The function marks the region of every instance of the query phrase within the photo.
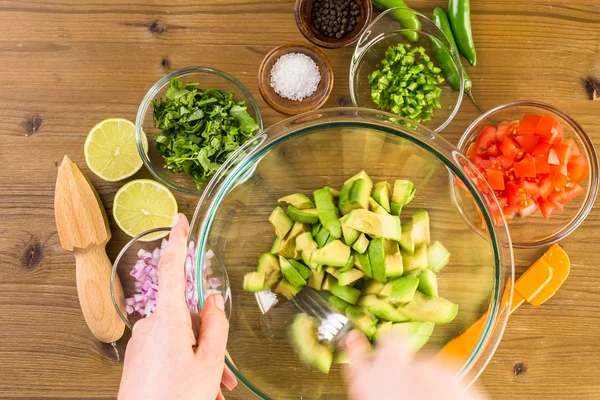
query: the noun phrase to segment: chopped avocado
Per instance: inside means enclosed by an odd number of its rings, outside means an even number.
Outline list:
[[[329,187],[328,188],[333,197],[340,197],[341,192],[333,188]]]
[[[259,272],[255,271],[253,272],[249,272],[244,275],[243,284],[243,289],[247,291],[254,292],[259,292],[265,289],[266,276],[265,272]]]
[[[310,225],[297,222],[295,222],[291,229],[285,237],[280,242],[278,251],[270,251],[275,254],[280,255],[286,258],[291,259],[300,259],[301,257],[300,251],[296,250],[296,240],[297,236],[304,232],[310,232]]]
[[[429,216],[426,210],[421,209],[414,212],[412,219],[412,228],[413,238],[416,245],[423,244],[430,245],[430,231]]]
[[[338,210],[335,204],[334,199],[328,187],[314,191],[314,196],[319,219],[323,227],[327,229],[330,235],[337,239],[342,236],[341,226],[339,220]]]
[[[361,179],[363,179],[367,181],[371,186],[372,188],[373,184],[372,181],[368,174],[363,170],[348,179],[344,182],[344,185],[353,183]]]
[[[295,296],[295,295],[300,291],[296,288],[289,282],[285,279],[282,279],[276,288],[275,287],[275,292],[280,294],[287,298],[288,300]]]
[[[277,258],[274,254],[270,253],[263,253],[260,257],[258,263],[257,272],[264,272],[267,276],[271,274],[276,271],[279,271],[280,269],[279,263]]]
[[[371,265],[368,253],[368,251],[362,254],[356,253],[355,252],[354,259],[354,265],[360,270],[364,272],[367,277],[372,278],[373,276]]]
[[[353,249],[360,254],[362,254],[366,252],[369,244],[369,241],[364,233],[361,233],[359,237],[354,243],[352,246]]]
[[[443,324],[451,322],[456,317],[458,310],[458,305],[440,297],[429,297],[417,291],[411,301],[401,308],[402,313],[414,321],[432,322],[438,324]]]
[[[290,205],[287,210],[286,214],[294,221],[299,222],[311,224],[316,224],[319,220],[317,210],[316,208],[306,209],[302,210]]]
[[[401,227],[399,217],[386,214],[379,214],[366,210],[359,209],[351,211],[346,222],[348,226],[366,234],[372,237],[378,237],[392,240],[399,241],[401,237]]]
[[[389,213],[382,207],[371,197],[369,199],[369,211],[371,211],[380,214],[384,214],[389,215]]]
[[[351,304],[344,300],[334,295],[330,295],[328,299],[328,302],[336,312],[340,313],[344,313],[346,309]]]
[[[303,287],[306,283],[305,279],[301,275],[288,260],[281,256],[280,255],[279,260],[281,271],[286,280],[290,282],[295,288],[299,289]]]
[[[416,190],[413,183],[408,180],[395,180],[394,186],[392,195],[391,202],[401,206],[408,204],[414,197]]]
[[[376,330],[377,319],[373,316],[368,313],[365,313],[361,308],[354,306],[348,306],[345,311],[345,314],[355,327],[362,331],[367,337],[371,338],[375,334]]]
[[[364,277],[365,276],[364,272],[354,268],[344,272],[340,272],[338,279],[338,283],[342,286],[346,286],[351,284]]]
[[[438,290],[438,286],[437,279],[435,273],[430,270],[431,269],[427,269],[422,272],[418,278],[419,280],[418,290],[424,294],[431,297],[439,297]]]
[[[372,193],[372,198],[383,208],[389,213],[391,212],[390,204],[390,200],[392,192],[391,185],[387,181],[383,181],[374,185]]]
[[[356,253],[352,251],[350,256],[346,264],[342,267],[341,266],[340,272],[345,272],[353,268],[354,266],[354,256]]]
[[[270,251],[272,254],[279,255],[279,253],[281,245],[281,238],[277,237],[276,237],[274,241]]]
[[[269,288],[279,281],[282,277],[282,273],[278,270],[279,271],[274,271],[274,272],[267,276],[265,283],[265,289]]]
[[[370,313],[383,320],[395,322],[404,322],[410,320],[404,313],[387,301],[379,299],[376,295],[368,295],[361,298],[358,305],[363,307],[367,309]]]
[[[331,289],[336,283],[337,285],[337,279],[333,276],[329,274],[326,274],[326,275],[321,288],[322,290],[331,291]]]
[[[325,246],[336,240],[335,238],[330,235],[327,239],[324,246]]]
[[[379,295],[382,290],[385,286],[386,285],[385,283],[374,280],[368,280],[363,284],[362,291],[363,295]]]
[[[307,250],[311,248],[311,244],[314,243],[316,244],[310,232],[303,232],[296,237],[296,249],[300,251],[305,250]]]
[[[381,290],[379,294],[379,296],[385,297],[389,297],[391,294],[393,286],[393,282],[392,281],[388,281]]]
[[[303,194],[299,193],[294,194],[290,195],[278,199],[278,202],[285,203],[298,209],[310,209],[315,208],[315,206],[311,199],[307,196]]]
[[[368,252],[370,264],[372,271],[373,278],[381,282],[385,281],[385,263],[384,238],[378,238],[370,241]]]
[[[312,270],[310,276],[308,280],[308,286],[316,290],[320,290],[325,276],[325,271],[321,270],[320,271],[314,270]]]
[[[394,215],[401,216],[402,206],[397,203],[392,202],[391,205],[391,214]]]
[[[394,324],[390,321],[384,321],[386,322],[381,321],[383,322],[378,323],[376,327],[376,331],[374,337],[375,341],[381,339],[382,335],[392,330]]]
[[[307,280],[311,274],[311,272],[309,268],[303,264],[295,260],[291,259],[290,258],[289,262],[298,272],[302,277],[305,280]]]
[[[347,302],[351,304],[356,304],[358,300],[361,295],[361,291],[360,290],[350,286],[342,286],[336,283],[331,287],[331,293],[339,297]]]
[[[435,241],[428,249],[429,267],[434,273],[438,273],[442,269],[448,264],[450,257],[450,253],[439,241]]]
[[[351,246],[359,237],[361,233],[358,231],[348,226],[347,227],[346,221],[348,216],[344,214],[340,219],[344,241],[348,246]]]
[[[303,313],[298,313],[291,326],[291,338],[292,344],[298,353],[302,361],[311,367],[323,373],[328,373],[333,360],[333,349],[322,344],[318,340],[317,332],[318,324],[316,320]]]
[[[341,240],[336,240],[313,252],[311,261],[321,265],[326,265],[342,267],[346,264],[350,255],[351,251],[350,247],[346,245]]]
[[[416,247],[413,255],[403,253],[403,261],[404,271],[406,272],[421,271],[427,268],[429,264],[428,257],[428,252],[427,245],[421,245]]]
[[[319,232],[322,226],[319,221],[317,223],[313,225],[311,230],[311,234],[313,237],[314,238]]]
[[[368,209],[369,205],[369,201],[371,193],[372,187],[372,183],[370,179],[359,179],[353,183],[348,197],[348,201],[350,206],[354,209],[360,208],[364,209]]]
[[[282,208],[278,206],[274,209],[269,218],[269,220],[273,226],[275,230],[276,236],[283,239],[292,227],[294,222],[287,215]]]
[[[340,273],[340,269],[336,267],[330,266],[329,266],[325,268],[325,272],[339,280]]]
[[[392,278],[398,277],[402,275],[404,270],[402,257],[399,246],[398,247],[398,242],[389,240],[384,240],[385,266],[385,276]]]
[[[345,215],[349,213],[352,209],[349,202],[349,196],[354,182],[344,184],[340,193],[338,208],[341,215]]]
[[[412,232],[412,220],[403,224],[402,225],[402,229],[401,238],[399,242],[400,247],[407,253],[411,255],[414,254],[415,249],[415,245],[414,238]]]
[[[389,298],[392,302],[406,303],[412,300],[419,284],[419,278],[412,276],[405,276],[392,280],[392,289]]]
[[[415,352],[419,350],[427,343],[433,332],[435,324],[431,322],[405,322],[393,324],[392,331],[398,333],[404,337],[405,341],[410,349]]]
[[[315,237],[316,238],[314,238],[318,246],[318,248],[322,248],[330,237],[328,230],[323,227],[322,227]]]

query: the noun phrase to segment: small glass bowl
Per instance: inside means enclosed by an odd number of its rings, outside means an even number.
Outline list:
[[[162,78],[152,86],[143,99],[138,110],[135,126],[136,142],[139,154],[145,166],[157,180],[173,190],[193,196],[201,196],[205,184],[199,189],[194,181],[185,173],[174,173],[165,168],[164,158],[158,154],[154,145],[154,137],[160,130],[154,127],[152,101],[163,97],[169,86],[169,81],[173,78],[178,78],[184,83],[199,83],[199,88],[208,89],[214,88],[228,91],[233,93],[235,102],[245,101],[248,112],[254,119],[259,126],[258,132],[262,131],[263,127],[262,117],[257,103],[251,93],[239,80],[224,72],[216,69],[205,67],[188,67],[171,73]],[[143,135],[148,137],[148,146],[147,151],[143,146]]]
[[[579,195],[571,203],[567,203],[563,212],[556,210],[549,219],[544,219],[539,210],[525,218],[517,217],[508,223],[511,235],[513,246],[519,248],[535,248],[543,246],[548,246],[565,238],[577,228],[584,220],[591,210],[598,192],[598,160],[594,146],[589,137],[580,125],[569,115],[553,106],[542,102],[525,100],[512,102],[498,106],[486,112],[474,121],[463,134],[457,146],[465,155],[469,146],[476,138],[483,126],[488,125],[496,126],[503,121],[520,120],[524,114],[543,114],[550,115],[560,123],[564,129],[565,139],[574,138],[589,164],[589,174],[580,185],[585,189],[585,193]]]
[[[444,46],[451,54],[460,79],[460,90],[456,91],[449,85],[447,79],[439,86],[442,90],[440,99],[441,108],[434,111],[432,118],[428,121],[422,121],[420,124],[436,132],[443,130],[452,120],[460,107],[464,92],[464,84],[459,55],[456,50],[452,47],[444,33],[427,17],[416,11],[400,7],[385,10],[376,18],[372,22],[362,35],[357,43],[351,62],[350,68],[349,83],[351,98],[354,106],[378,109],[377,105],[372,101],[368,75],[379,68],[388,47],[400,44],[407,44],[424,47],[436,67],[441,67],[433,52],[433,45]],[[421,30],[409,29],[391,16],[398,11],[407,11],[414,12],[421,24]],[[406,37],[417,34],[418,40],[414,42]]]

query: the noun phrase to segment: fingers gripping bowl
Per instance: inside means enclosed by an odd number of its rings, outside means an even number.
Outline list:
[[[417,195],[401,214],[406,219],[418,208],[425,208],[430,212],[432,236],[443,242],[452,254],[451,262],[440,276],[439,286],[445,297],[459,305],[458,315],[452,323],[436,329],[424,352],[434,353],[487,311],[489,315],[477,345],[466,360],[462,360],[455,375],[467,385],[479,375],[489,360],[501,338],[508,315],[500,301],[505,285],[513,279],[512,251],[506,226],[494,226],[487,203],[496,201],[493,197],[485,199],[468,176],[478,172],[452,145],[425,128],[401,118],[372,110],[348,108],[315,112],[291,118],[271,127],[238,150],[226,163],[208,185],[198,205],[190,231],[198,244],[196,264],[197,276],[203,274],[204,255],[209,245],[225,264],[231,296],[228,302],[231,312],[227,364],[251,393],[250,398],[280,398],[341,399],[347,397],[339,366],[334,364],[328,376],[316,373],[302,365],[288,340],[287,330],[296,311],[292,303],[263,292],[256,295],[242,290],[244,273],[255,270],[260,255],[270,250],[274,235],[268,218],[280,197],[297,192],[311,195],[314,190],[328,186],[339,190],[346,178],[361,170],[367,171],[374,180],[410,179],[414,183]],[[477,201],[460,205],[465,208],[478,208],[485,221],[485,229],[477,233],[461,216],[452,202],[449,174],[462,181]],[[197,285],[200,306],[207,295],[207,286],[199,281]]]

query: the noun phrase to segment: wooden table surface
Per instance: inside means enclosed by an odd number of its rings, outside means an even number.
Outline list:
[[[97,343],[86,327],[76,298],[74,256],[60,248],[54,220],[53,201],[57,164],[66,153],[82,166],[96,187],[110,215],[113,197],[120,184],[103,182],[88,171],[83,156],[83,144],[88,130],[101,119],[118,116],[133,119],[145,91],[165,73],[195,64],[219,68],[239,78],[259,100],[266,127],[284,118],[267,107],[258,94],[256,79],[259,62],[270,49],[286,41],[303,40],[293,19],[293,0],[148,1],[0,0],[0,214],[0,399],[115,399],[122,368],[111,346]],[[472,18],[479,65],[468,70],[473,80],[474,94],[484,109],[515,99],[538,99],[557,105],[581,123],[596,144],[600,143],[600,101],[592,101],[591,88],[600,81],[600,3],[596,0],[472,0]],[[560,291],[541,308],[523,307],[511,317],[503,341],[479,383],[495,399],[600,399],[600,312],[600,272],[597,261],[600,256],[600,211],[597,206],[578,230],[561,243],[572,258],[571,276]],[[347,69],[352,48],[325,51],[332,62],[337,80],[328,106],[349,105]],[[460,111],[443,135],[454,143],[477,114],[470,102],[464,101]],[[112,222],[113,237],[107,249],[112,259],[127,239]],[[515,252],[518,274],[543,250]],[[191,217],[197,200],[178,196],[180,208]],[[430,10],[444,1],[406,1],[419,10]],[[140,171],[134,178],[149,177],[147,171]]]

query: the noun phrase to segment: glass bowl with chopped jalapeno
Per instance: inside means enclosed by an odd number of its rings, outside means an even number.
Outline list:
[[[405,8],[391,8],[381,13],[361,36],[357,44],[351,61],[349,83],[353,106],[373,108],[389,112],[419,123],[436,132],[440,132],[448,125],[458,111],[463,97],[464,89],[463,75],[458,54],[452,47],[444,33],[428,18],[416,11]]]
[[[459,354],[449,354],[456,367],[456,379],[468,386],[475,380],[493,355],[506,325],[514,272],[508,228],[494,225],[490,205],[497,201],[491,191],[479,191],[478,184],[487,185],[473,164],[443,137],[413,122],[392,114],[365,108],[337,108],[298,115],[274,125],[247,142],[207,186],[197,207],[190,231],[190,240],[197,244],[196,276],[203,276],[203,256],[209,245],[225,266],[231,304],[227,365],[238,378],[243,399],[347,399],[342,372],[345,355],[318,338],[313,319],[302,316],[293,299],[309,286],[333,309],[342,313],[376,342],[389,328],[405,334],[411,348],[427,355],[439,354],[441,349],[483,316],[478,329],[470,330],[473,341]],[[450,176],[463,183],[474,202],[466,196],[461,207],[473,212],[461,214],[452,201]],[[197,285],[200,306],[209,297],[203,285]],[[468,224],[462,214],[474,216]]]
[[[258,105],[250,92],[240,81],[223,71],[206,67],[189,67],[171,73],[162,78],[152,86],[145,96],[138,110],[135,129],[138,151],[146,167],[156,179],[171,189],[190,195],[200,196],[205,185],[232,153],[263,129],[261,115]],[[148,150],[144,150],[142,137],[146,135],[148,142]]]

